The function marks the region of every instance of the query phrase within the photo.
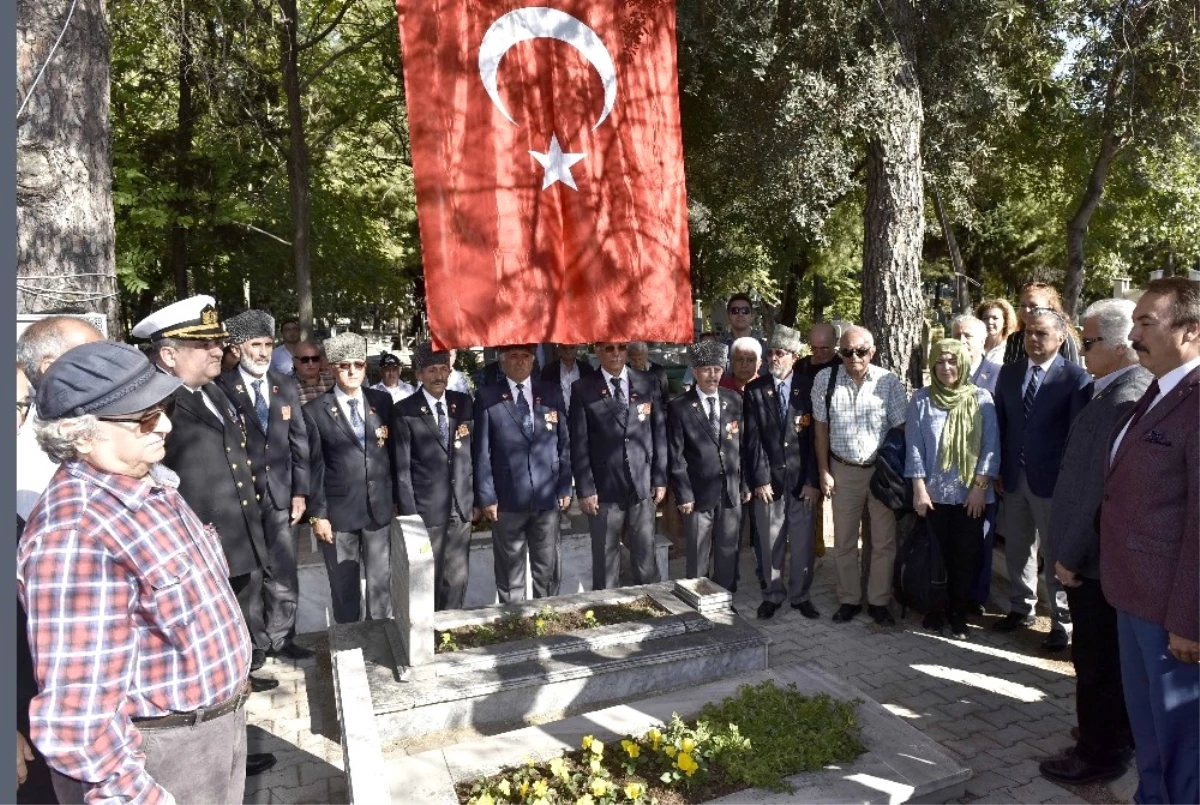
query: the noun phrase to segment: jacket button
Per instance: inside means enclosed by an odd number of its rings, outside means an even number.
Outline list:
[[[242,482],[237,482],[237,486],[238,488],[242,488],[243,484]]]
[[[227,453],[231,452],[231,448],[230,447],[226,447],[226,449]]]
[[[261,495],[257,495],[256,493],[256,500],[261,501]]]
[[[270,470],[270,469],[269,465],[268,465],[264,467],[265,470],[269,472]]]
[[[785,441],[783,444],[784,447],[786,448],[789,444],[789,443]]]
[[[241,503],[242,506],[246,506],[248,505],[248,501],[244,500],[242,500]]]

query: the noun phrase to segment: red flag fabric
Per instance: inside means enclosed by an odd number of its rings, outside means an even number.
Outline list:
[[[678,101],[674,0],[552,0],[552,5],[528,6],[514,0],[397,0],[430,329],[436,346],[443,348],[535,342],[583,343],[601,340],[693,341],[685,185]]]

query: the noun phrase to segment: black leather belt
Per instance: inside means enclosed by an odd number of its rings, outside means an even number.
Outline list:
[[[183,713],[175,713],[158,717],[134,718],[132,720],[140,730],[153,729],[166,729],[180,727],[190,727],[211,721],[236,711],[244,705],[249,694],[248,687],[244,689],[229,700],[210,708],[201,708],[191,712]]]
[[[861,463],[849,461],[842,458],[831,452],[830,454],[833,459],[839,463],[849,466],[864,468],[874,468],[874,462],[866,463]]]

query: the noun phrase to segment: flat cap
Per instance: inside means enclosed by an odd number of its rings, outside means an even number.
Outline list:
[[[139,349],[130,345],[109,341],[101,341],[81,345],[66,352],[49,367],[37,391],[36,405],[39,418],[49,420],[87,415],[110,416],[133,414],[150,408],[172,394],[181,384],[180,380],[155,369]]]
[[[332,365],[345,361],[358,360],[365,361],[367,357],[367,343],[366,338],[358,334],[346,332],[334,336],[324,341],[323,346],[327,362]]]
[[[434,351],[430,342],[422,342],[414,347],[413,360],[414,368],[418,371],[434,365],[450,365],[450,357],[448,351]]]
[[[385,351],[381,351],[379,359],[379,365],[381,368],[386,367],[401,367],[402,363],[398,355]]]
[[[771,349],[779,349],[788,351],[797,354],[801,352],[803,348],[803,341],[800,333],[789,327],[782,325],[777,325],[772,334],[768,346]]]
[[[689,363],[693,368],[707,366],[726,366],[728,361],[728,349],[726,345],[718,341],[702,341],[691,345],[688,351]]]
[[[174,303],[152,313],[137,324],[130,333],[134,337],[155,341],[167,338],[186,340],[206,340],[227,338],[228,334],[221,325],[213,297],[206,295],[198,295]]]
[[[238,344],[257,338],[274,338],[275,332],[275,322],[273,317],[265,311],[251,309],[243,312],[226,320],[224,323],[232,342]]]

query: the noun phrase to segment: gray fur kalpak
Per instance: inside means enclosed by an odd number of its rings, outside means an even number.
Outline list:
[[[413,358],[413,366],[417,372],[434,365],[450,365],[450,357],[448,351],[434,351],[430,342],[423,342],[414,347]]]
[[[230,318],[224,322],[230,341],[235,344],[240,344],[246,341],[257,338],[274,338],[275,332],[275,322],[273,317],[265,311],[250,309]]]
[[[333,366],[341,362],[354,360],[367,361],[367,342],[364,337],[353,333],[342,333],[325,340],[323,344],[327,362]]]
[[[783,325],[776,325],[769,342],[769,348],[785,350],[799,355],[803,348],[803,341],[800,334],[795,330]]]
[[[718,341],[702,341],[691,345],[688,350],[689,362],[693,368],[708,366],[726,366],[728,359],[728,346]]]

